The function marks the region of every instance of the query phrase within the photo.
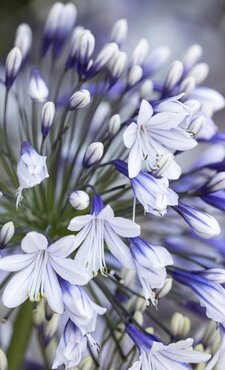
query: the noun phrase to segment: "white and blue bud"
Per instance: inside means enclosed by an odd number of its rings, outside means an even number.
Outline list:
[[[28,88],[28,92],[31,98],[39,102],[45,102],[47,99],[49,94],[49,90],[47,85],[39,70],[40,69],[34,68],[31,72],[29,84]]]
[[[48,134],[53,122],[55,114],[55,105],[53,102],[49,101],[43,105],[41,115],[41,129],[43,137],[46,137]]]
[[[183,203],[179,202],[178,206],[174,207],[175,209],[180,215],[188,224],[193,230],[195,232],[203,238],[207,239],[216,236],[220,234],[221,230],[219,225],[216,219],[210,215],[198,209]]]
[[[51,8],[48,14],[48,15],[45,26],[41,53],[43,57],[47,52],[49,48],[52,43],[58,27],[60,18],[62,14],[64,6],[61,2],[56,2]]]
[[[142,65],[144,62],[147,56],[149,49],[149,44],[147,40],[145,39],[141,39],[136,46],[133,52],[131,59],[131,64],[132,66],[137,65]]]
[[[164,85],[165,89],[170,90],[174,88],[177,85],[181,78],[183,73],[183,66],[182,62],[178,61],[174,61],[170,66],[165,79]]]
[[[197,85],[202,84],[207,77],[209,72],[209,67],[207,63],[198,63],[192,68],[188,74],[188,77],[192,77],[194,78]]]
[[[183,57],[182,60],[184,67],[185,71],[188,71],[198,62],[202,55],[202,48],[200,45],[196,44],[195,44],[188,48]]]
[[[184,96],[179,100],[183,101],[187,99],[192,93],[194,90],[196,86],[195,78],[193,77],[187,77],[181,82],[179,92],[184,94]]]
[[[77,51],[78,57],[78,61],[83,64],[88,65],[89,62],[91,57],[92,57],[95,46],[95,40],[94,36],[91,32],[90,30],[84,30],[80,35],[78,41]]]
[[[24,23],[23,23],[19,25],[17,29],[14,44],[14,46],[19,48],[21,52],[22,56],[23,63],[26,61],[30,51],[32,44],[32,39],[33,37],[31,28],[28,24]]]
[[[90,92],[86,89],[81,89],[73,94],[70,98],[69,101],[69,110],[79,110],[85,108],[90,103],[91,99]]]
[[[71,205],[74,209],[80,210],[84,210],[85,209],[89,206],[90,200],[89,196],[85,191],[79,190],[71,193],[69,197],[69,201]]]
[[[83,159],[83,163],[82,163],[84,168],[88,168],[93,166],[95,164],[102,158],[104,150],[104,147],[102,143],[100,142],[92,142],[88,147],[86,151]]]
[[[127,56],[125,52],[118,51],[115,56],[111,62],[109,66],[110,73],[110,77],[112,81],[112,82],[116,82],[121,76],[123,72],[125,69],[127,62]]]
[[[105,65],[109,63],[111,59],[118,51],[118,45],[115,43],[108,43],[102,48],[98,54],[94,63],[93,67],[96,72],[99,72]]]
[[[9,53],[6,59],[5,68],[5,85],[7,89],[10,89],[12,86],[18,74],[22,64],[22,54],[19,48],[18,47],[14,47]]]
[[[152,80],[148,79],[146,80],[142,83],[142,84],[140,88],[140,95],[141,99],[149,100],[151,98],[153,91],[153,86],[154,88]]]
[[[139,65],[133,65],[130,69],[128,73],[127,82],[128,86],[131,87],[137,84],[141,79],[143,75],[143,70],[141,66]]]
[[[119,114],[116,114],[112,116],[111,117],[109,121],[108,131],[110,136],[111,137],[115,135],[120,129],[121,125],[121,118]]]
[[[115,22],[115,23],[112,29],[111,36],[111,41],[117,43],[120,47],[125,41],[127,36],[128,26],[127,20],[123,18],[122,18]]]
[[[195,137],[197,137],[201,130],[206,120],[204,116],[199,116],[197,117],[191,121],[191,122],[188,127],[188,132],[192,134]]]
[[[15,232],[15,228],[13,222],[11,221],[6,223],[2,226],[2,227],[0,231],[0,246],[3,247],[8,244],[8,243],[13,237]]]

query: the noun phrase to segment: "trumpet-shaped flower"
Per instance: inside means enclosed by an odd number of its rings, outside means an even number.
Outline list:
[[[162,216],[166,213],[168,205],[178,205],[178,196],[173,190],[169,188],[169,181],[165,178],[156,178],[150,174],[142,171],[135,177],[130,179],[132,188],[135,196],[142,205],[143,205],[145,212],[154,214],[158,216]],[[114,163],[118,171],[128,177],[128,173],[127,164],[120,160],[114,161]]]
[[[46,156],[39,155],[36,151],[28,142],[24,142],[21,147],[21,156],[17,165],[17,175],[19,182],[19,187],[17,193],[17,206],[22,198],[22,191],[27,188],[31,188],[42,182],[45,178],[49,177],[46,162]]]
[[[96,327],[96,321],[98,315],[102,315],[106,312],[106,308],[100,306],[93,302],[89,296],[85,291],[85,290],[76,285],[71,284],[67,281],[60,279],[60,283],[63,293],[63,299],[65,306],[66,310],[68,313],[70,318],[73,322],[80,330],[83,335],[91,332],[95,331]]]
[[[137,176],[141,170],[142,161],[145,160],[150,168],[154,168],[156,161],[156,157],[165,154],[171,150],[180,150],[182,151],[191,149],[197,145],[196,141],[183,129],[177,126],[184,120],[185,116],[183,112],[179,113],[169,112],[161,112],[153,115],[153,107],[144,99],[141,104],[137,120],[137,125],[134,121],[127,127],[124,133],[123,138],[125,146],[130,150],[128,162],[128,167],[129,177],[132,178]]]
[[[166,277],[166,271],[165,266],[173,264],[172,258],[169,252],[164,247],[158,246],[153,246],[144,240],[140,238],[134,238],[129,240],[131,248],[131,253],[134,260],[135,265],[139,279],[144,290],[146,300],[150,299],[155,304],[152,289],[157,288],[162,288],[164,284]]]
[[[53,363],[52,368],[57,369],[62,365],[64,365],[66,369],[75,369],[73,368],[81,362],[82,355],[86,348],[87,344],[87,339],[83,336],[81,332],[71,320],[69,320],[66,325],[58,346],[56,356]]]
[[[197,363],[204,362],[210,359],[211,356],[208,354],[192,350],[191,347],[193,344],[193,339],[190,338],[166,345],[161,342],[155,337],[151,335],[144,334],[131,324],[128,324],[126,328],[127,332],[129,335],[139,348],[140,354],[138,361],[134,363],[130,370],[164,370],[168,369],[179,370],[184,370],[189,368],[186,364],[193,363]]]
[[[120,237],[137,237],[140,233],[140,227],[133,221],[120,217],[115,217],[112,208],[108,205],[104,207],[104,206],[99,195],[95,195],[93,199],[93,207],[90,215],[78,216],[73,218],[70,222],[68,229],[72,231],[79,231],[75,238],[75,247],[80,247],[76,255],[75,259],[81,266],[93,272],[97,272],[100,268],[101,273],[106,266],[104,254],[104,241],[111,252],[121,263],[123,265],[128,268],[133,268],[133,263],[129,248],[125,244]]]
[[[0,270],[14,272],[16,272],[7,285],[4,291],[2,299],[5,306],[10,307],[15,307],[21,304],[28,298],[32,301],[39,301],[42,296],[46,297],[48,303],[52,310],[58,313],[62,313],[64,309],[62,290],[58,281],[58,276],[68,281],[73,284],[77,284],[82,285],[87,283],[90,278],[85,272],[78,270],[74,261],[66,258],[73,250],[74,236],[67,236],[62,238],[48,246],[48,240],[44,235],[36,232],[29,232],[23,239],[21,243],[21,248],[24,253],[7,256],[0,260]]]

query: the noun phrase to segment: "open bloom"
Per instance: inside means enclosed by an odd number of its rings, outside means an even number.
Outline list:
[[[165,178],[157,178],[146,172],[142,171],[135,177],[130,179],[132,188],[135,196],[142,205],[143,205],[145,212],[155,214],[153,215],[162,216],[166,213],[168,205],[178,205],[178,196],[173,190],[169,188],[169,181]],[[128,177],[128,173],[127,164],[120,160],[116,160],[114,163],[118,171]]]
[[[23,142],[21,149],[21,156],[17,165],[17,174],[19,182],[19,186],[17,196],[17,206],[22,198],[21,194],[23,189],[31,188],[42,182],[45,178],[49,177],[49,176],[46,164],[46,156],[39,155],[33,147],[27,142]]]
[[[162,343],[155,337],[151,335],[144,334],[131,324],[128,324],[126,328],[127,332],[139,348],[140,353],[139,360],[133,364],[130,370],[166,370],[164,369],[173,370],[184,370],[188,368],[186,364],[193,363],[198,363],[203,362],[209,360],[211,356],[208,354],[192,350],[191,347],[193,343],[193,339],[190,338],[166,345]]]
[[[81,362],[82,355],[86,348],[87,344],[87,338],[84,337],[81,332],[71,320],[69,320],[66,325],[58,346],[56,356],[53,363],[52,368],[57,370],[63,364],[67,370],[72,369]]]
[[[166,271],[165,266],[173,264],[172,258],[169,252],[164,247],[158,246],[153,246],[144,240],[140,238],[133,238],[129,240],[131,248],[131,253],[134,260],[135,265],[139,279],[144,290],[146,300],[150,299],[155,304],[152,289],[157,288],[162,288],[164,284],[167,275]]]
[[[60,279],[60,283],[63,293],[63,299],[65,306],[66,310],[68,313],[70,318],[83,334],[86,334],[95,331],[96,325],[97,316],[102,315],[106,312],[106,308],[104,308],[94,303],[84,289],[81,289],[79,286],[71,284],[67,281]]]
[[[142,100],[137,120],[137,125],[134,121],[127,127],[124,133],[123,138],[125,146],[130,149],[128,164],[129,177],[133,178],[137,176],[141,169],[142,161],[146,160],[150,168],[154,167],[156,162],[156,157],[165,154],[170,150],[180,150],[182,151],[190,149],[197,145],[196,141],[183,129],[177,126],[185,119],[185,115],[182,111],[180,114],[168,111],[169,112],[161,112],[154,115],[152,107],[146,100]],[[178,173],[179,177],[179,169],[175,169]]]
[[[0,270],[14,272],[16,272],[7,285],[4,291],[2,299],[5,306],[10,307],[16,307],[25,301],[28,297],[32,301],[39,301],[41,296],[45,296],[52,310],[58,313],[62,313],[64,308],[62,291],[57,276],[58,276],[74,284],[86,284],[89,279],[89,275],[79,269],[79,272],[74,261],[66,258],[71,252],[73,248],[74,236],[67,236],[62,238],[48,246],[48,239],[43,235],[36,232],[29,232],[23,239],[21,243],[21,248],[24,253],[7,256],[0,260]]]
[[[80,231],[75,238],[75,247],[81,246],[80,247],[76,255],[75,260],[83,267],[93,272],[96,272],[100,269],[102,273],[106,266],[104,254],[104,241],[111,252],[121,263],[123,265],[128,268],[133,268],[133,261],[129,249],[120,237],[134,237],[140,235],[140,227],[133,221],[120,217],[115,217],[112,208],[108,205],[104,207],[104,206],[99,195],[94,195],[93,202],[92,214],[88,215],[74,217],[70,222],[68,229],[72,231]]]

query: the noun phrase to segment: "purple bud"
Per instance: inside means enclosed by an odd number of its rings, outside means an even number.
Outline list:
[[[17,76],[21,66],[22,62],[22,56],[21,52],[18,47],[14,47],[9,53],[6,59],[5,70],[5,84],[8,90],[9,89],[12,87],[12,86]]]

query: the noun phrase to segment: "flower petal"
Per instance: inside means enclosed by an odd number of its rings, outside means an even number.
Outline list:
[[[4,257],[5,258],[0,259],[0,270],[13,272],[14,271],[18,271],[23,269],[30,265],[30,264],[34,259],[34,255],[32,254],[15,254],[17,255],[12,255]]]
[[[140,226],[136,223],[128,219],[120,217],[115,217],[113,218],[107,221],[107,222],[116,234],[117,234],[123,237],[136,237],[140,235]]]
[[[132,178],[136,177],[140,172],[141,171],[142,159],[142,152],[138,142],[137,140],[132,147],[129,154],[128,163],[128,169],[129,177]]]
[[[46,270],[44,284],[44,289],[49,306],[57,313],[62,314],[64,310],[62,291],[57,278],[56,274],[50,264],[48,264]]]
[[[83,216],[78,216],[73,218],[70,222],[68,227],[66,228],[69,230],[74,231],[78,231],[80,230],[90,222],[93,218],[93,216],[91,215],[81,215]]]
[[[129,248],[126,245],[113,230],[110,226],[106,225],[105,227],[104,234],[105,241],[112,254],[119,260],[122,265],[129,269],[133,269],[134,265]]]
[[[127,148],[131,148],[136,138],[137,134],[137,124],[134,122],[132,122],[126,129],[124,132],[123,137],[124,144]]]
[[[69,235],[61,238],[52,244],[48,247],[48,252],[54,255],[54,256],[62,258],[66,257],[73,252],[75,248],[74,249],[75,236],[71,235]]]
[[[139,111],[138,115],[137,122],[139,125],[145,124],[152,116],[153,112],[153,110],[151,106],[146,100],[142,100]]]
[[[7,284],[2,297],[3,304],[7,307],[11,308],[16,307],[24,302],[28,297],[28,287],[30,282],[30,278],[32,271],[34,267],[34,264],[30,264],[28,267],[17,273],[12,277],[8,284]]]
[[[79,267],[77,265],[74,261],[68,258],[66,259],[50,256],[49,261],[52,267],[59,276],[68,281],[72,284],[83,285],[87,284],[91,277],[83,270]]]
[[[48,240],[47,239],[43,234],[36,232],[33,231],[26,234],[26,235],[22,240],[21,244],[21,248],[24,252],[28,253],[32,253],[40,251],[38,250],[43,250],[47,248],[48,244]]]

